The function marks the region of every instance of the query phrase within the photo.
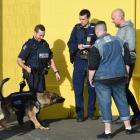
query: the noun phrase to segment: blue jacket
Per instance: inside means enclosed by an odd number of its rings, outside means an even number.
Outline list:
[[[76,24],[72,31],[70,38],[67,44],[68,44],[69,49],[70,53],[75,55],[75,60],[78,59],[80,59],[80,50],[78,48],[78,44],[85,44],[86,46],[87,42],[87,36],[91,36],[91,38],[92,42],[91,40],[92,45],[94,43],[96,39],[95,30],[95,26],[92,22],[91,24],[89,24],[87,28],[82,27],[81,24]]]
[[[95,46],[98,50],[100,55],[100,63],[96,71],[94,79],[95,81],[98,80],[103,80],[117,78],[121,77],[125,77],[126,73],[126,69],[124,59],[124,49],[122,40],[116,37],[114,37],[108,34],[105,34],[107,35],[101,37],[95,42]]]

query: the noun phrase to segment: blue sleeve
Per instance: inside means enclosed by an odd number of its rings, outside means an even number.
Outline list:
[[[76,29],[77,31],[76,27],[74,27],[71,33],[70,38],[67,44],[71,53],[75,53],[78,49],[78,44],[77,35],[76,37],[77,32]]]
[[[28,40],[23,46],[18,56],[20,58],[23,60],[26,60],[29,55],[30,51],[30,44],[29,46],[30,42]]]

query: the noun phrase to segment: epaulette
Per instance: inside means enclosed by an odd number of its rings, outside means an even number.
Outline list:
[[[24,51],[27,47],[34,46],[35,42],[34,44],[33,38],[32,40],[31,38],[27,40],[24,44],[22,48],[23,48]]]
[[[76,27],[74,28],[79,29],[83,26],[79,23],[74,26]]]
[[[46,40],[42,39],[42,44],[44,45],[48,45],[49,46],[48,42]]]
[[[33,42],[31,38],[27,40],[24,44],[25,45],[31,45]]]
[[[95,28],[95,23],[90,23],[90,27],[93,28]]]

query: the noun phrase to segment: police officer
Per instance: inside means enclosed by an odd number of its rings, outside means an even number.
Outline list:
[[[74,88],[76,105],[77,121],[80,122],[84,121],[84,111],[83,94],[84,82],[87,76],[87,71],[88,59],[87,61],[88,56],[88,52],[92,45],[96,39],[96,37],[94,31],[94,24],[90,24],[89,22],[90,16],[90,11],[86,9],[82,9],[79,14],[80,22],[79,24],[76,24],[72,31],[70,38],[68,42],[68,45],[70,53],[71,62],[72,62],[74,66],[73,77],[73,84]],[[95,110],[95,103],[96,97],[95,93],[94,88],[90,86],[89,82],[87,79],[88,97],[88,117],[91,119],[98,119],[94,116]]]
[[[17,62],[19,66],[23,69],[23,75],[27,82],[30,90],[34,92],[43,92],[45,89],[46,91],[45,83],[45,79],[44,75],[47,71],[48,65],[52,68],[55,74],[57,80],[60,80],[60,76],[53,59],[53,54],[49,47],[49,44],[43,39],[45,34],[45,28],[43,25],[39,24],[40,25],[36,25],[34,29],[34,35],[32,39],[30,39],[24,44],[20,53],[18,56]]]

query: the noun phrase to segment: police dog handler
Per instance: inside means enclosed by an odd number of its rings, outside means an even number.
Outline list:
[[[30,39],[24,44],[20,53],[18,56],[17,62],[19,65],[23,70],[23,76],[26,80],[28,84],[30,90],[36,93],[37,92],[42,92],[46,90],[45,83],[45,78],[44,76],[47,71],[48,65],[50,65],[50,66],[54,72],[55,76],[56,76],[56,80],[60,80],[60,77],[59,72],[56,67],[53,57],[53,54],[49,47],[49,44],[43,39],[45,34],[45,28],[43,25],[39,24],[40,25],[36,25],[34,29],[34,35],[32,39]]]
[[[130,56],[129,51],[123,42],[118,37],[114,37],[108,34],[107,33],[106,23],[104,21],[100,21],[96,24],[95,28],[95,32],[98,38],[95,43],[89,55],[89,77],[90,85],[93,86],[93,78],[94,80],[95,88],[99,102],[99,105],[103,121],[105,125],[105,132],[97,136],[97,138],[112,138],[111,129],[112,114],[111,109],[111,96],[113,96],[114,100],[119,112],[121,120],[124,122],[126,134],[130,134],[134,132],[130,124],[130,113],[126,97],[125,88],[125,84],[126,78],[129,72]]]

